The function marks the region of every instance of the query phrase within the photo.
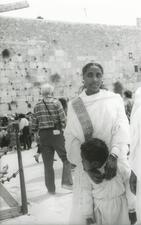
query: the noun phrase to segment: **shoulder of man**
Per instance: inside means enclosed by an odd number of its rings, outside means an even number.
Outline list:
[[[51,105],[55,107],[55,109],[59,109],[62,105],[58,98],[52,97],[52,99],[51,97],[47,103],[49,107],[49,105]]]
[[[42,100],[39,100],[35,105],[33,109],[34,109],[34,111],[38,110],[39,107],[43,104]]]
[[[60,102],[58,98],[54,97],[52,97],[51,100],[56,103]]]
[[[43,100],[41,99],[36,103],[35,107],[43,103]]]
[[[57,106],[61,104],[61,102],[59,101],[60,100],[54,97],[52,97],[49,102]]]

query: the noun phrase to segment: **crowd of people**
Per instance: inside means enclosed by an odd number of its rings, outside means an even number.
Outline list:
[[[8,116],[1,117],[0,128],[0,148],[7,147],[12,150],[12,149],[16,147],[16,142],[15,133],[13,125],[14,123],[18,123],[19,127],[19,136],[21,148],[24,150],[29,149],[31,148],[32,140],[33,140],[32,136],[32,132],[31,123],[32,113],[28,112],[26,115],[22,113],[18,114],[6,115]]]
[[[15,120],[19,120],[20,140],[24,150],[31,148],[33,136],[36,138],[38,149],[34,159],[38,162],[40,154],[43,160],[45,184],[48,192],[52,195],[56,194],[55,178],[53,166],[55,150],[62,161],[63,166],[61,183],[62,187],[73,191],[73,196],[72,209],[70,217],[70,224],[78,224],[85,225],[89,224],[106,225],[110,225],[119,224],[123,225],[132,224],[141,224],[141,171],[140,167],[141,155],[141,124],[140,120],[141,106],[141,87],[136,92],[133,100],[131,90],[124,90],[119,83],[114,84],[112,92],[106,88],[103,82],[104,76],[104,71],[102,66],[97,63],[88,63],[82,69],[82,77],[83,85],[78,96],[67,103],[64,98],[60,99],[53,97],[54,89],[52,85],[48,84],[44,84],[41,88],[42,99],[34,106],[33,113],[16,115]],[[71,168],[75,168],[73,178]],[[11,125],[7,124],[7,133],[10,126]]]

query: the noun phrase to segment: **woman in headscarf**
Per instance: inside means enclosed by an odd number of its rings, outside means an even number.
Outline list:
[[[133,107],[131,114],[130,124],[131,128],[131,142],[129,160],[130,158],[131,167],[133,171],[132,172],[130,181],[131,183],[131,189],[134,194],[136,194],[136,203],[137,219],[137,223],[140,224],[141,224],[141,87],[136,90],[135,95]]]
[[[72,212],[72,216],[71,214],[73,224],[86,224],[85,221],[86,217],[93,215],[91,203],[84,193],[87,192],[85,185],[87,181],[85,171],[83,170],[81,154],[80,153],[80,148],[81,144],[85,142],[85,138],[87,134],[83,132],[82,125],[79,120],[81,116],[85,121],[86,129],[90,135],[90,132],[93,137],[98,138],[102,140],[107,144],[109,151],[109,156],[106,165],[105,174],[105,178],[111,180],[116,174],[118,161],[120,161],[128,166],[127,158],[128,146],[130,138],[129,131],[129,124],[125,112],[123,100],[119,94],[116,94],[107,90],[101,89],[101,86],[103,82],[103,76],[104,72],[102,66],[97,63],[88,63],[83,67],[82,72],[83,77],[84,89],[80,95],[79,94],[79,99],[84,105],[82,111],[79,106],[79,100],[77,105],[75,99],[69,103],[68,107],[67,124],[65,131],[65,136],[67,155],[70,162],[76,165],[74,176],[73,201]],[[86,118],[83,115],[83,109],[85,108],[91,121],[92,127],[90,128]],[[78,115],[74,109],[74,108],[74,102],[79,111]],[[91,132],[91,128],[94,130]]]

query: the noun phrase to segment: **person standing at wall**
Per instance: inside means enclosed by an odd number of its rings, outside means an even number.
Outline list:
[[[29,137],[30,149],[32,146],[33,137],[32,130],[32,113],[30,112],[29,111],[26,115],[26,119],[28,120],[29,124]]]
[[[42,100],[35,105],[34,110],[33,116],[32,127],[33,131],[39,132],[40,140],[40,148],[43,160],[44,165],[45,177],[45,182],[47,189],[50,194],[55,194],[56,189],[55,185],[55,181],[53,165],[54,154],[55,152],[56,151],[63,163],[62,183],[62,187],[65,188],[72,189],[72,185],[71,168],[69,161],[67,159],[64,143],[63,129],[65,128],[66,123],[66,119],[64,111],[62,106],[59,100],[58,100],[53,97],[53,93],[54,89],[52,85],[48,84],[46,84],[41,87]]]
[[[117,81],[113,83],[113,92],[121,95],[122,98],[123,96],[123,94],[124,88],[121,82],[119,81]]]
[[[125,111],[128,119],[130,123],[130,117],[133,105],[132,94],[133,93],[129,90],[125,90],[123,94],[124,103],[125,107]]]
[[[29,136],[30,136],[29,131],[29,122],[26,118],[24,114],[19,114],[19,120],[20,118],[19,125],[19,129],[21,133],[22,137],[23,144],[24,148],[25,151],[27,149],[25,148],[30,149],[31,146]]]

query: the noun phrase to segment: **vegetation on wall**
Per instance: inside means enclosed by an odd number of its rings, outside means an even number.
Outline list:
[[[57,73],[53,74],[50,76],[50,81],[55,84],[59,83],[61,79],[61,76]]]
[[[5,58],[9,58],[10,56],[10,51],[8,49],[4,49],[1,54],[2,54],[2,57]]]

